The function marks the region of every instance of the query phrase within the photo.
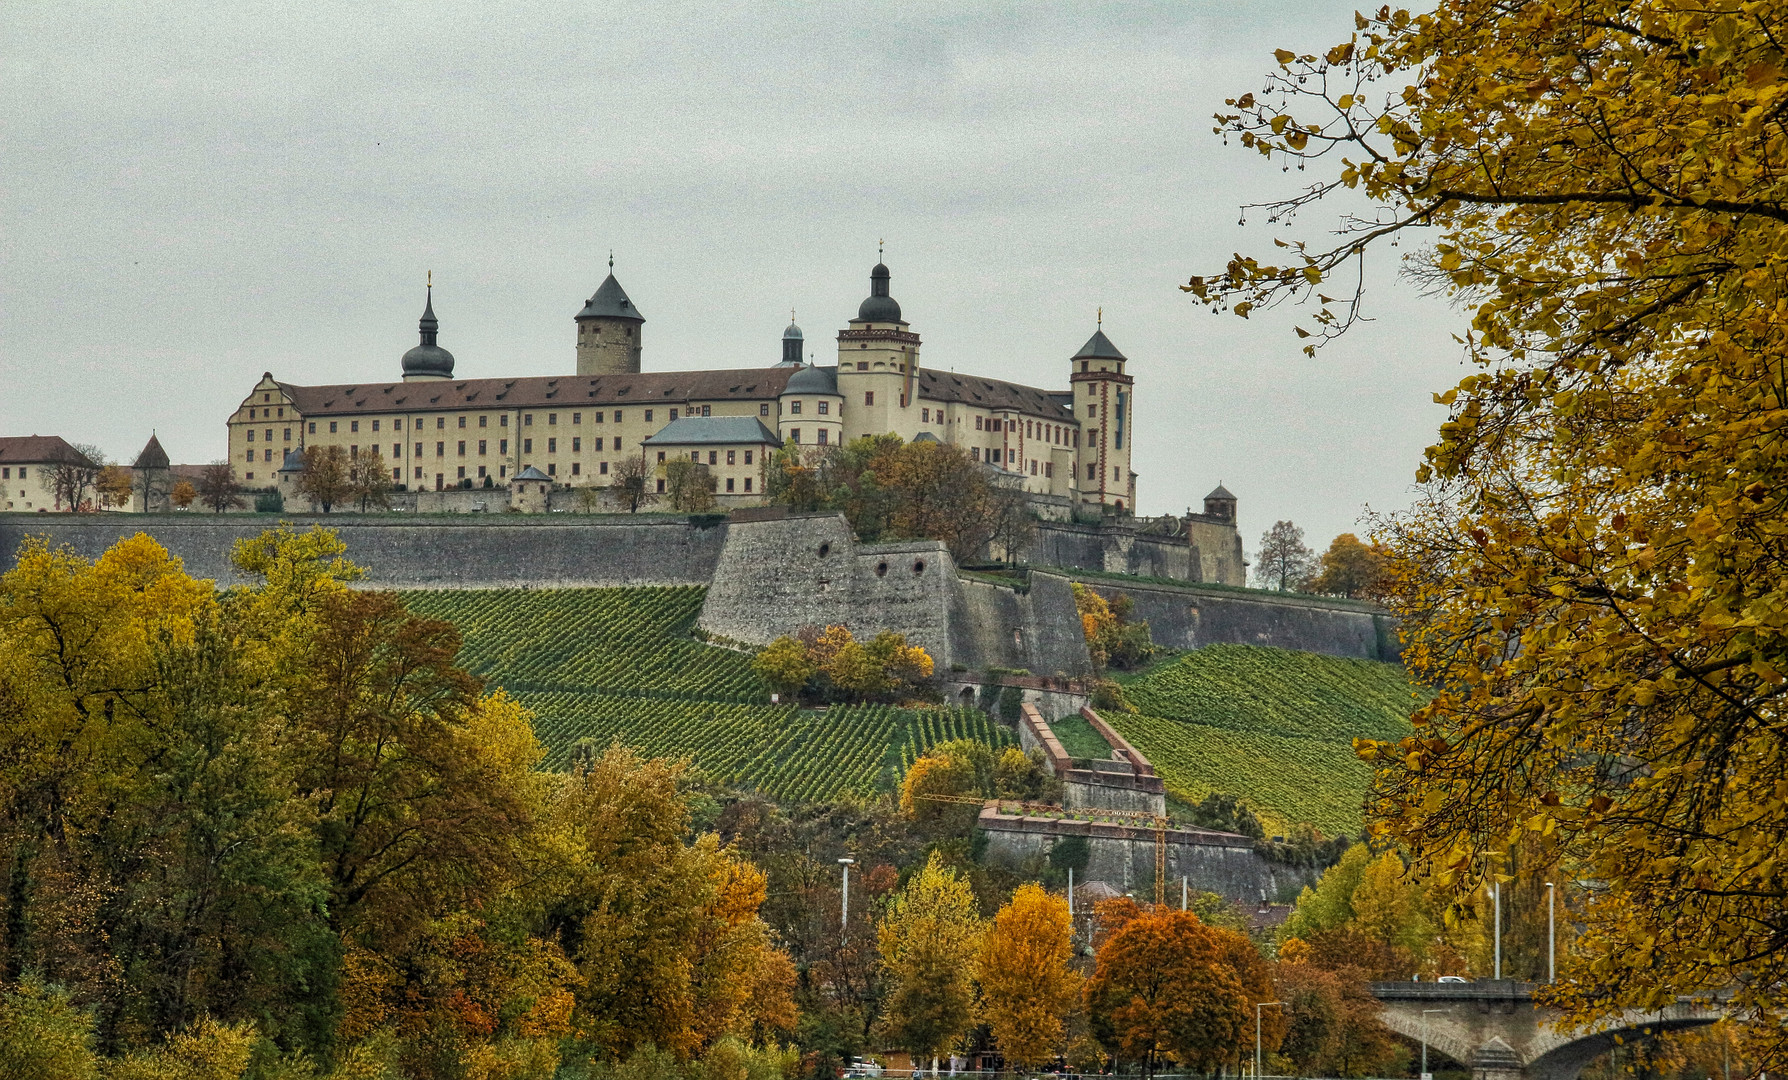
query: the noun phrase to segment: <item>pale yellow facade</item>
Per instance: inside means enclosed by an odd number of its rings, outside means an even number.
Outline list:
[[[510,479],[532,465],[561,487],[609,486],[615,465],[680,416],[754,416],[786,443],[835,446],[865,435],[891,432],[908,441],[927,436],[960,447],[1032,493],[1133,511],[1137,478],[1131,470],[1132,384],[1123,358],[1099,332],[1066,367],[1071,389],[1055,392],[922,367],[921,342],[886,295],[887,270],[877,267],[876,292],[863,306],[887,317],[858,317],[839,333],[836,369],[785,363],[772,367],[700,372],[640,372],[640,319],[611,275],[576,321],[576,375],[506,379],[423,378],[352,386],[299,386],[264,375],[228,420],[229,459],[246,488],[272,487],[289,451],[334,444],[349,452],[376,447],[396,483],[409,490],[508,487]],[[738,474],[717,472],[724,494],[745,502],[743,448],[736,448]],[[753,451],[751,498],[762,497],[761,453]],[[424,340],[433,349],[432,303]]]

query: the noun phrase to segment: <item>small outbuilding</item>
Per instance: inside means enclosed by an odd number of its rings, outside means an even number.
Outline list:
[[[551,477],[541,472],[536,466],[530,465],[511,479],[509,506],[510,511],[525,513],[546,513],[550,508],[551,490],[554,482]]]

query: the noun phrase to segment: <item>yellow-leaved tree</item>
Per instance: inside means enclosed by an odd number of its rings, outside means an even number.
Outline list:
[[[981,947],[975,974],[981,993],[980,1018],[989,1025],[995,1043],[1008,1063],[1023,1069],[1036,1067],[1053,1059],[1063,1046],[1066,1019],[1078,1002],[1082,978],[1072,967],[1071,925],[1066,898],[1051,895],[1034,882],[1021,886],[997,913]]]
[[[903,890],[893,897],[878,932],[878,948],[891,988],[883,1009],[882,1030],[890,1044],[910,1052],[916,1060],[948,1054],[965,1036],[973,1022],[973,970],[984,929],[970,885],[934,853]]]
[[[1279,260],[1236,256],[1222,272],[1192,278],[1186,289],[1242,316],[1289,297],[1316,297],[1312,346],[1345,330],[1361,311],[1351,267],[1375,242],[1429,237],[1412,271],[1471,310],[1464,346],[1481,369],[1438,398],[1451,412],[1418,475],[1428,488],[1415,513],[1383,525],[1410,668],[1439,691],[1402,743],[1364,748],[1378,769],[1377,832],[1400,841],[1464,899],[1508,866],[1507,852],[1523,834],[1544,838],[1573,879],[1598,883],[1572,899],[1571,920],[1582,929],[1556,995],[1582,1018],[1622,1007],[1655,1008],[1685,993],[1733,992],[1780,1055],[1788,1048],[1788,879],[1779,862],[1788,841],[1788,768],[1781,710],[1788,674],[1788,380],[1788,92],[1785,0],[1586,0],[1571,4],[1441,0],[1430,12],[1356,15],[1354,33],[1321,56],[1280,51],[1265,93],[1234,98],[1220,128],[1258,152],[1319,170],[1316,183],[1268,212],[1276,220],[1345,187],[1379,204],[1380,213],[1351,219],[1339,244],[1288,244]]]

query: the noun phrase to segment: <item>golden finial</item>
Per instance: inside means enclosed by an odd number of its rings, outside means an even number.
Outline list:
[[[1102,305],[1097,310],[1097,321],[1098,325],[1102,327]]]
[[[432,291],[432,269],[427,271],[427,282],[426,287]]]
[[[885,239],[878,240],[878,262],[885,262],[884,254],[885,250]]]

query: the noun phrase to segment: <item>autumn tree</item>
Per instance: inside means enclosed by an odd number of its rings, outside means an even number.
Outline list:
[[[793,637],[785,635],[768,644],[752,660],[752,668],[766,684],[781,694],[791,696],[798,694],[818,672],[809,658],[807,645]]]
[[[989,1025],[996,1046],[1007,1061],[1021,1069],[1035,1068],[1053,1059],[1063,1046],[1066,1018],[1079,1001],[1080,977],[1072,968],[1071,927],[1066,899],[1046,893],[1038,884],[1023,884],[997,913],[982,944],[975,971],[981,995],[980,1018]]]
[[[109,464],[101,469],[94,484],[95,494],[102,507],[117,506],[128,506],[132,498],[133,480],[131,470],[117,464]],[[148,482],[148,469],[139,484],[146,490]]]
[[[96,485],[105,467],[105,455],[95,446],[84,444],[55,448],[56,458],[47,467],[47,479],[57,508],[73,511],[89,509],[96,492]]]
[[[327,515],[335,504],[344,502],[354,494],[347,451],[337,445],[306,447],[303,452],[303,466],[295,485],[296,492],[309,500]]]
[[[614,463],[608,494],[618,509],[624,509],[631,513],[637,513],[642,506],[648,506],[657,501],[658,495],[652,491],[653,481],[643,450],[640,455],[625,457]]]
[[[665,469],[665,495],[672,509],[681,512],[706,512],[715,506],[716,479],[707,468],[690,459],[676,458],[667,463]]]
[[[219,461],[204,467],[198,486],[198,497],[203,506],[219,514],[227,510],[243,507],[241,488],[229,463]]]
[[[1314,553],[1304,544],[1304,530],[1289,521],[1277,521],[1262,537],[1256,556],[1255,577],[1257,585],[1279,591],[1300,591],[1316,571],[1317,563]]]
[[[1325,552],[1320,557],[1316,575],[1307,583],[1310,592],[1356,599],[1379,600],[1384,594],[1386,586],[1386,552],[1380,547],[1363,543],[1354,533],[1344,533],[1337,536]]]
[[[1245,1034],[1252,1035],[1253,1007],[1239,975],[1230,964],[1228,942],[1190,912],[1163,910],[1140,913],[1128,919],[1098,948],[1096,968],[1087,986],[1087,1000],[1093,1016],[1093,1032],[1114,1055],[1140,1063],[1150,1075],[1164,1059],[1176,1060],[1190,1068],[1207,1073],[1232,1056]]]
[[[971,887],[934,852],[925,865],[890,902],[878,932],[878,946],[884,970],[892,985],[881,1022],[889,1044],[905,1049],[916,1059],[946,1055],[966,1036],[973,1019],[973,970],[983,931]]]
[[[1247,148],[1319,171],[1316,181],[1270,215],[1352,188],[1378,205],[1334,245],[1291,244],[1271,262],[1243,256],[1187,288],[1243,315],[1290,295],[1317,296],[1317,340],[1342,332],[1359,312],[1359,292],[1326,284],[1377,246],[1427,230],[1415,272],[1469,309],[1464,348],[1480,369],[1439,398],[1450,414],[1422,467],[1423,501],[1380,532],[1394,550],[1392,607],[1403,619],[1405,663],[1440,692],[1403,745],[1367,748],[1377,770],[1376,825],[1466,898],[1506,868],[1509,842],[1525,830],[1553,839],[1576,878],[1601,883],[1571,914],[1582,930],[1559,995],[1579,1020],[1620,1008],[1654,1008],[1687,993],[1729,990],[1788,1053],[1788,930],[1775,915],[1788,898],[1774,855],[1788,842],[1787,766],[1777,751],[1788,637],[1780,630],[1788,520],[1782,509],[1788,309],[1782,308],[1783,166],[1783,5],[1594,1],[1569,7],[1445,0],[1424,15],[1389,9],[1356,19],[1354,33],[1321,56],[1281,51],[1266,93],[1235,98],[1220,124]]]
[[[190,480],[184,477],[180,477],[175,481],[170,496],[171,502],[176,508],[184,510],[191,506],[198,497],[198,491]]]
[[[1085,640],[1096,671],[1103,672],[1109,665],[1131,670],[1143,664],[1156,652],[1147,622],[1133,620],[1134,600],[1122,592],[1109,600],[1092,588],[1079,583],[1072,583],[1072,589]]]
[[[859,700],[887,699],[921,692],[934,671],[934,661],[922,646],[908,644],[904,634],[884,630],[868,641],[860,643],[846,626],[835,625],[816,631],[807,631],[799,638],[785,636],[771,643],[753,660],[753,667],[766,682],[780,692],[795,694],[809,688],[822,699]]]
[[[350,452],[346,464],[346,498],[356,500],[362,514],[372,507],[388,509],[395,482],[377,446],[370,445]]]

